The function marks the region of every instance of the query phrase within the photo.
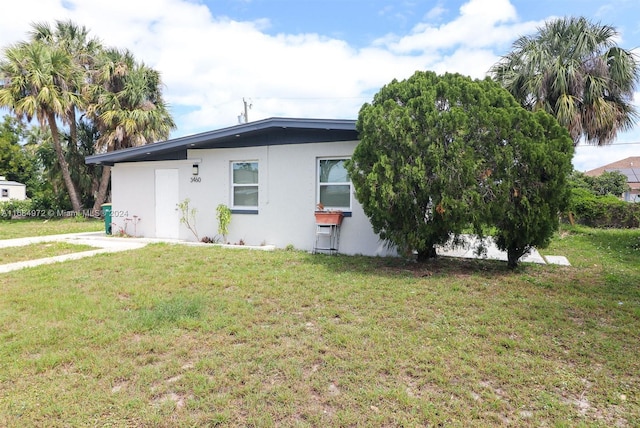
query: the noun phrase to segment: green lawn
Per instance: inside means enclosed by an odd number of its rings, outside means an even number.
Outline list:
[[[0,220],[0,239],[9,239],[36,236],[54,235],[59,234],[85,232],[91,232],[104,230],[104,221],[99,219],[72,218],[60,219],[50,219],[35,218],[31,219],[11,220]]]
[[[255,252],[159,244],[135,251],[109,254],[0,275],[0,426],[559,426],[640,426],[640,231],[599,231],[576,228],[563,231],[544,254],[567,255],[574,267],[526,265],[511,273],[503,262],[443,259],[422,265],[395,259],[313,255],[295,251]]]

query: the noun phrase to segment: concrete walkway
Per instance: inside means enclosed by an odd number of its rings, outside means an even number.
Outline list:
[[[142,248],[149,243],[138,239],[120,238],[113,238],[105,236],[103,232],[92,232],[88,233],[82,233],[66,234],[21,238],[4,240],[0,240],[0,248],[20,247],[33,244],[49,242],[66,242],[79,245],[89,245],[97,249],[67,254],[45,258],[23,261],[0,265],[0,273],[4,273],[24,268],[70,260],[76,260],[81,258],[93,256],[97,254],[130,250]]]
[[[0,265],[0,274],[24,268],[89,257],[98,254],[139,249],[151,243],[161,242],[197,246],[210,246],[210,244],[164,239],[142,238],[123,238],[108,236],[101,232],[65,234],[0,240],[0,248],[17,247],[46,242],[67,242],[72,244],[85,245],[96,247],[96,249],[40,259],[24,261]],[[455,248],[448,246],[438,247],[438,254],[442,256],[468,258],[484,258],[507,261],[506,253],[499,250],[491,240],[486,241],[487,253],[479,257],[474,253],[479,241],[476,237],[468,235],[464,246]],[[527,263],[570,265],[569,261],[564,256],[550,256],[542,257],[536,249],[520,261]],[[230,245],[221,246],[237,249],[273,250],[275,246],[262,246],[258,247]]]
[[[498,249],[491,237],[485,238],[484,244],[487,250],[485,254],[478,256],[475,251],[481,243],[477,236],[470,235],[464,235],[465,243],[462,247],[454,247],[449,243],[437,249],[439,255],[451,257],[470,258],[482,258],[507,261],[507,253]],[[527,263],[550,264],[570,266],[568,259],[563,256],[542,256],[536,248],[528,254],[520,259],[521,262]]]
[[[43,236],[0,240],[0,248],[17,247],[46,242],[66,242],[72,244],[85,245],[97,248],[95,250],[91,250],[38,259],[5,264],[0,264],[0,274],[24,268],[89,257],[97,254],[133,250],[141,248],[151,243],[165,243],[195,246],[211,246],[211,244],[168,239],[117,237],[106,235],[102,232],[85,232],[81,233],[64,234]],[[274,250],[276,246],[270,245],[258,246],[250,246],[228,245],[214,244],[224,247],[239,249],[247,249],[267,251]]]

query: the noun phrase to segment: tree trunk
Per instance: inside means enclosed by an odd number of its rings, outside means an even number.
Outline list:
[[[435,259],[437,256],[436,250],[434,246],[424,249],[422,249],[418,250],[417,255],[417,260],[418,262],[422,262],[426,261],[430,259]]]
[[[99,187],[98,192],[95,199],[93,210],[94,213],[100,212],[101,208],[101,205],[105,202],[110,178],[111,167],[106,165],[102,166],[102,173]]]
[[[509,269],[513,269],[517,268],[519,259],[523,255],[522,251],[515,249],[507,249],[507,259],[508,267]]]
[[[69,120],[70,134],[70,149],[72,153],[77,154],[78,150],[77,131],[77,125],[76,120],[75,107],[73,107],[69,115],[70,116]]]
[[[96,165],[90,165],[88,169],[88,173],[90,174],[91,178],[91,194],[94,198],[94,202],[99,189],[100,183],[99,177],[97,177],[97,171],[102,171],[100,167]]]
[[[56,122],[54,113],[48,113],[48,120],[51,132],[57,158],[61,171],[72,205],[74,211],[79,212],[82,210],[82,205],[80,200],[74,183],[71,177],[69,167],[64,155],[59,138],[59,133]]]

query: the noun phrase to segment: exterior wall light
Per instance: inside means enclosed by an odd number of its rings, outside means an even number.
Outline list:
[[[199,174],[199,165],[197,164],[193,164],[192,169],[192,173],[194,176],[198,176]]]

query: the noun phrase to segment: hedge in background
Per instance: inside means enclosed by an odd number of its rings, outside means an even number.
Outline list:
[[[0,202],[0,219],[7,220],[11,219],[15,217],[27,217],[31,215],[32,205],[31,200],[18,200],[12,199],[4,202]]]
[[[611,195],[603,196],[597,196],[588,190],[581,188],[572,188],[571,202],[572,210],[576,222],[583,225],[599,228],[635,228],[640,227],[640,204],[625,202],[616,197]]]

